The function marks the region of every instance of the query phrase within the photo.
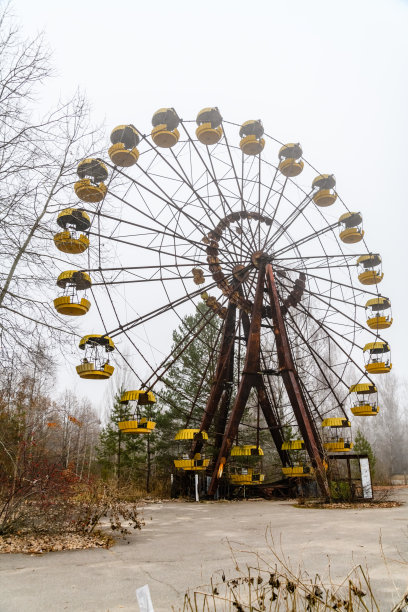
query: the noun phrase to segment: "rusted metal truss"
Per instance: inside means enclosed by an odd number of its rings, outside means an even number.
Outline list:
[[[230,302],[224,325],[223,333],[214,382],[201,423],[200,431],[208,431],[214,420],[216,430],[213,459],[210,465],[211,481],[208,493],[214,495],[238,431],[239,426],[252,389],[256,391],[259,404],[283,465],[290,465],[290,455],[282,450],[283,434],[271,405],[261,371],[261,336],[262,316],[266,314],[272,319],[276,342],[279,369],[277,373],[281,376],[308,453],[315,469],[317,480],[323,495],[330,496],[324,466],[324,453],[321,441],[302,390],[292,356],[271,264],[261,259],[258,266],[259,270],[251,318],[244,312],[240,313],[247,347],[245,361],[237,393],[233,404],[230,409],[234,367],[234,347],[236,328],[236,306]],[[191,451],[191,458],[202,449],[203,442],[200,436],[193,444]],[[290,304],[284,304],[284,310]]]

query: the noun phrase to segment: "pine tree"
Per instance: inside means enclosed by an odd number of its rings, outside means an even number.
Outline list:
[[[376,458],[371,445],[362,432],[360,428],[357,431],[354,442],[354,451],[358,453],[365,454],[368,456],[369,460],[371,476],[372,480],[374,478],[375,470]]]

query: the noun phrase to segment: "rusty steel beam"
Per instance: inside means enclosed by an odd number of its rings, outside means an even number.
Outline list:
[[[236,305],[229,302],[226,316],[223,326],[224,328],[221,343],[220,351],[217,363],[214,382],[206,406],[200,426],[200,431],[208,432],[212,422],[225,387],[228,380],[230,358],[234,350],[236,310]],[[203,442],[202,437],[199,437],[193,442],[189,457],[193,458],[195,454],[200,452],[203,446]]]
[[[318,433],[304,397],[293,359],[287,334],[282,314],[272,266],[271,264],[266,264],[266,277],[277,349],[279,369],[301,433],[312,464],[315,470],[317,481],[323,495],[329,499],[330,493],[324,465],[324,450]]]
[[[214,466],[212,477],[208,492],[209,495],[214,495],[218,486],[218,482],[221,477],[234,440],[237,434],[239,425],[249,397],[252,388],[255,387],[258,380],[260,367],[260,337],[265,276],[265,265],[263,261],[260,261],[256,292],[255,294],[252,312],[252,318],[248,334],[248,343],[243,371],[236,398],[234,402],[218,456]]]
[[[284,437],[274,414],[265,388],[265,384],[261,374],[259,374],[256,386],[258,396],[258,400],[262,410],[265,420],[267,424],[283,466],[291,465],[291,461],[289,453],[281,448],[284,441]],[[242,318],[243,328],[247,343],[248,342],[250,323],[248,314],[243,311]]]

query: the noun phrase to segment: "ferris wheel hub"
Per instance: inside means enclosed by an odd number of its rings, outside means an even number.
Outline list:
[[[255,267],[259,269],[262,264],[265,264],[271,261],[271,255],[261,250],[260,251],[256,251],[252,253],[251,258],[252,263]]]

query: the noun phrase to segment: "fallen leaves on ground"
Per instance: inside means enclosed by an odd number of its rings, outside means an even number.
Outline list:
[[[41,554],[52,551],[73,550],[95,548],[100,547],[105,548],[109,548],[114,542],[113,538],[105,534],[99,532],[92,534],[75,534],[77,533],[48,535],[40,534],[29,534],[0,536],[0,553],[13,553],[36,554]]]
[[[381,508],[390,508],[402,506],[402,502],[396,501],[388,500],[390,501],[381,501],[359,502],[352,503],[350,502],[328,503],[318,503],[314,502],[308,503],[296,504],[296,507],[310,508],[317,509],[365,509],[372,508],[370,509]]]

